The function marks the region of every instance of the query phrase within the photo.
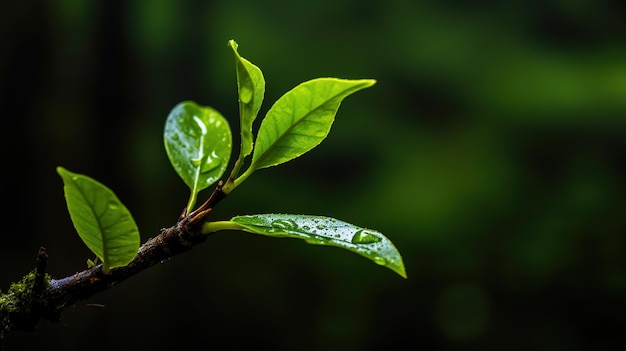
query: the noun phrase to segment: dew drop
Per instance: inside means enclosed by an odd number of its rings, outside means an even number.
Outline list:
[[[198,158],[194,158],[190,159],[191,163],[196,167],[199,167],[201,164],[202,160],[199,156]]]
[[[369,231],[365,230],[359,230],[352,238],[351,242],[354,244],[369,244],[376,243],[381,241],[381,237]]]
[[[203,164],[202,165],[200,171],[202,173],[207,173],[213,170],[219,166],[220,162],[218,161],[216,162],[207,162]]]
[[[205,161],[201,166],[200,171],[202,173],[206,173],[216,168],[221,164],[221,160],[215,152],[214,150],[212,154],[207,157]]]
[[[278,220],[274,220],[271,224],[273,228],[281,230],[294,230],[298,228],[298,226],[293,220],[285,219],[287,220],[279,219]]]
[[[118,205],[113,203],[109,203],[108,206],[109,209],[115,211],[119,209],[119,206]]]
[[[186,129],[186,133],[192,137],[195,138],[198,136],[197,132],[192,128],[188,128],[190,129]]]
[[[374,262],[379,265],[385,265],[387,263],[385,259],[382,257],[378,256],[374,256],[373,259]]]
[[[253,92],[250,86],[246,84],[247,85],[243,85],[240,87],[239,96],[242,103],[247,104],[252,100]]]
[[[315,236],[311,236],[313,237],[306,238],[305,240],[308,244],[319,245],[324,245],[328,242],[322,238]]]
[[[173,140],[177,141],[179,140],[179,136],[178,134],[174,134],[171,136]]]

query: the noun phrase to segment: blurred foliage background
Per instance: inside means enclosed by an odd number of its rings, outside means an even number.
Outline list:
[[[429,350],[549,350],[618,349],[626,346],[626,209],[624,179],[626,173],[626,6],[620,1],[565,0],[461,1],[456,0],[328,1],[114,1],[42,0],[3,2],[0,6],[0,115],[2,119],[2,232],[0,236],[0,288],[4,290],[34,267],[38,246],[49,249],[49,272],[58,279],[82,269],[90,255],[74,231],[66,209],[56,165],[94,177],[113,189],[135,215],[144,241],[174,223],[187,200],[188,190],[169,165],[162,142],[163,123],[170,109],[181,100],[192,100],[221,110],[238,133],[236,79],[229,38],[239,42],[239,52],[262,69],[268,82],[263,114],[279,96],[301,82],[315,77],[376,78],[378,85],[345,99],[328,139],[311,152],[287,164],[259,171],[218,206],[213,218],[226,219],[239,214],[282,212],[326,215],[382,231],[395,243],[406,261],[408,280],[344,250],[306,245],[303,241],[266,238],[235,232],[220,232],[198,247],[65,311],[61,324],[42,323],[36,333],[15,333],[3,342],[7,350],[46,347],[67,350],[103,350],[125,346],[157,350],[196,344],[201,349],[354,350],[424,349]]]

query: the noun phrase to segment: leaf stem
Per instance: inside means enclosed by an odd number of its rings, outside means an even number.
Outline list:
[[[242,161],[238,166],[239,160],[235,164],[233,171],[231,175],[226,183],[223,188],[223,193],[228,194],[238,186],[250,176],[256,169],[256,163],[251,164],[244,173],[237,177],[237,172],[234,172],[236,167],[238,172],[241,167],[243,163]]]
[[[201,234],[206,235],[219,231],[224,230],[238,230],[240,231],[245,229],[242,226],[234,222],[230,221],[217,221],[213,222],[205,222],[202,226]]]
[[[255,164],[251,164],[245,172],[240,176],[233,181],[231,190],[235,188],[248,178],[256,169],[256,168]]]
[[[228,178],[222,190],[225,194],[227,194],[231,192],[236,186],[233,185],[236,179],[243,164],[244,158],[244,154],[240,153],[238,158],[234,165]]]
[[[192,189],[188,203],[186,209],[187,207],[186,213],[189,213],[194,210],[193,209],[197,200],[197,196],[198,192],[196,191],[197,187],[194,186],[194,189]]]

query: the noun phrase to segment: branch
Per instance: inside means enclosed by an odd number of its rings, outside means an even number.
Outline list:
[[[175,225],[168,228],[163,228],[157,236],[146,241],[140,248],[136,256],[127,266],[111,269],[109,274],[102,273],[102,263],[61,279],[53,279],[44,273],[48,256],[44,247],[39,249],[36,270],[28,274],[20,282],[12,284],[8,292],[0,296],[0,339],[13,330],[22,330],[33,331],[41,318],[58,323],[63,309],[102,291],[106,290],[154,265],[181,253],[191,250],[196,245],[206,240],[207,236],[201,232],[201,227],[217,203],[227,195],[221,190],[224,182],[220,181],[207,201],[187,215],[185,210]]]

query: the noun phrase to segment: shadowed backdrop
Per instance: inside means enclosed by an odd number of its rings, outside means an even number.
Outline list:
[[[163,127],[169,110],[185,99],[214,107],[228,119],[237,139],[238,113],[235,67],[228,39],[237,40],[240,54],[261,68],[268,85],[259,121],[275,100],[297,84],[316,77],[375,78],[378,84],[344,100],[328,138],[319,147],[289,163],[258,171],[218,206],[212,219],[227,219],[235,215],[276,212],[325,215],[381,231],[394,242],[404,258],[408,280],[355,254],[335,248],[312,246],[298,240],[268,238],[237,232],[220,232],[199,246],[65,311],[60,324],[41,323],[35,333],[13,333],[1,344],[7,349],[106,350],[119,347],[164,350],[185,344],[204,349],[347,350],[425,349],[430,350],[550,350],[617,349],[625,347],[626,309],[626,203],[624,181],[626,174],[626,23],[620,15],[626,8],[619,1],[347,1],[92,1],[9,1],[0,5],[0,117],[2,121],[2,230],[0,234],[0,289],[5,290],[34,267],[39,245],[49,249],[48,272],[58,279],[83,269],[91,254],[73,231],[56,166],[93,177],[113,189],[134,215],[144,241],[175,222],[187,200],[189,191],[170,166],[163,145]]]

